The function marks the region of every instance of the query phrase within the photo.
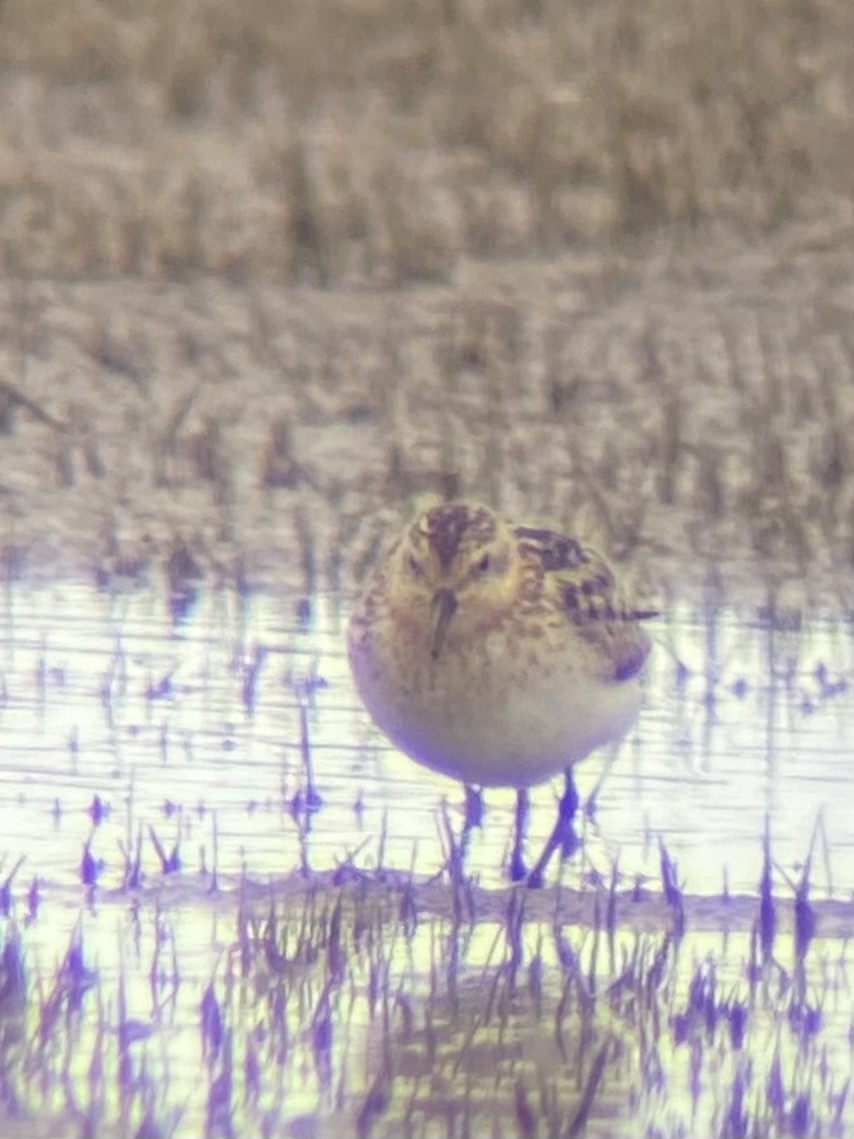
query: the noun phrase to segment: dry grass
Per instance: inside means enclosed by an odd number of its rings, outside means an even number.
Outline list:
[[[135,2],[71,0],[59,10],[48,0],[7,0],[0,10],[3,122],[0,128],[0,262],[5,272],[77,278],[128,274],[175,279],[202,272],[316,283],[359,280],[383,283],[445,277],[461,253],[486,257],[556,251],[579,241],[623,238],[675,223],[692,229],[714,219],[750,233],[849,201],[854,178],[849,141],[854,98],[854,10],[845,0],[624,0],[607,5],[551,0],[314,0],[253,0],[237,6],[218,0],[152,0]]]
[[[417,289],[374,295],[263,286],[237,289],[212,280],[178,285],[16,283],[0,301],[0,419],[4,466],[0,474],[3,574],[93,572],[100,582],[161,571],[171,586],[170,558],[183,549],[206,580],[272,582],[309,597],[319,590],[345,596],[422,492],[457,493],[487,500],[512,518],[548,521],[600,543],[655,590],[734,603],[850,605],[854,546],[854,401],[849,246],[820,248],[806,231],[796,243],[777,237],[758,250],[725,243],[696,253],[635,262],[600,256],[471,271],[454,290]]]
[[[702,581],[721,593],[724,562],[773,591],[800,577],[818,594],[849,575],[854,556],[850,286],[854,9],[847,0],[617,0],[611,5],[553,0],[253,0],[238,6],[207,0],[70,0],[59,13],[47,0],[9,0],[0,7],[0,266],[10,286],[0,305],[1,514],[6,577],[80,547],[99,576],[165,562],[176,545],[220,576],[258,569],[307,592],[350,584],[413,496],[426,490],[480,496],[509,513],[584,529],[656,583]],[[433,283],[372,294],[344,288],[356,281],[397,286],[422,279]],[[389,511],[365,534],[362,520],[384,505]]]

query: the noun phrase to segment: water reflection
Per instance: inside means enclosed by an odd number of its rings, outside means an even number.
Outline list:
[[[355,699],[343,651],[341,617],[331,598],[312,602],[225,590],[201,595],[178,625],[172,624],[166,599],[150,589],[113,594],[74,583],[32,588],[19,583],[7,591],[0,647],[0,831],[7,860],[24,857],[18,883],[38,877],[45,887],[80,884],[83,875],[105,887],[119,887],[133,871],[155,878],[171,866],[226,882],[244,873],[259,881],[304,865],[320,871],[348,860],[433,873],[445,859],[441,804],[447,798],[453,824],[459,823],[462,788],[398,755],[375,731]],[[658,624],[645,710],[602,788],[595,815],[587,821],[583,854],[566,871],[569,882],[598,871],[606,878],[615,859],[626,878],[658,875],[658,840],[665,841],[685,887],[694,894],[756,891],[767,816],[778,863],[793,870],[805,856],[819,819],[818,884],[851,882],[854,848],[847,809],[851,791],[852,641],[850,624],[821,614],[802,622],[762,609],[745,619],[729,611],[704,612],[679,603]],[[512,792],[488,792],[485,824],[469,846],[468,865],[484,883],[501,884],[512,825]],[[551,827],[557,784],[536,790],[530,840],[535,850]],[[582,796],[593,791],[605,761],[591,758],[577,769]]]
[[[767,610],[748,618],[676,604],[658,625],[645,711],[605,782],[581,852],[565,869],[567,913],[559,919],[551,892],[500,891],[512,828],[513,793],[490,792],[484,823],[466,853],[479,913],[471,916],[446,881],[423,884],[445,862],[461,821],[462,789],[397,755],[377,734],[355,699],[342,646],[343,618],[332,599],[302,600],[227,591],[201,594],[174,626],[167,598],[147,589],[112,595],[77,584],[8,590],[0,649],[0,895],[4,1016],[17,986],[14,947],[22,938],[26,976],[39,978],[25,1004],[26,1031],[0,1050],[0,1064],[43,1084],[41,1118],[68,1117],[70,1102],[132,1134],[147,1110],[166,1132],[227,1134],[231,1125],[313,1134],[422,1121],[439,1125],[461,1111],[477,1131],[522,1127],[539,1088],[550,1124],[565,1131],[585,1105],[584,1089],[605,1078],[588,1134],[617,1134],[633,1103],[653,1134],[683,1134],[689,1118],[720,1134],[733,1104],[747,1102],[747,1071],[785,1090],[755,1102],[782,1128],[808,1091],[814,1119],[834,1116],[850,1037],[849,967],[840,948],[851,914],[824,907],[800,994],[790,981],[804,964],[792,955],[791,906],[763,984],[779,978],[779,991],[756,998],[754,900],[724,906],[712,896],[757,891],[767,818],[779,896],[813,841],[811,898],[833,882],[837,898],[850,899],[852,844],[846,806],[850,801],[851,633],[849,624],[819,615],[802,624]],[[673,937],[673,913],[662,903],[621,902],[613,935],[602,932],[614,867],[626,888],[648,876],[658,891],[662,840],[688,892],[686,938]],[[551,826],[555,787],[535,792],[531,841],[541,842]],[[360,877],[346,868],[380,866],[416,872],[420,880]],[[596,786],[605,760],[590,759],[578,769],[582,796]],[[742,1052],[743,1010],[751,1010]],[[317,872],[285,882],[300,867]]]
[[[815,940],[807,964],[792,958],[785,938],[778,939],[778,957],[757,969],[754,942],[747,932],[692,929],[677,939],[665,918],[646,931],[632,903],[617,924],[598,922],[570,894],[480,891],[456,882],[468,899],[458,911],[444,883],[417,889],[405,876],[383,880],[352,874],[293,879],[275,892],[245,887],[236,906],[225,909],[223,893],[200,909],[178,885],[142,908],[107,902],[80,915],[70,928],[68,952],[50,961],[60,929],[35,922],[27,939],[27,964],[43,977],[24,1007],[11,1008],[4,984],[4,1024],[27,1026],[17,1037],[25,1075],[9,1082],[16,1092],[38,1085],[40,1118],[56,1123],[50,1134],[79,1134],[83,1121],[108,1121],[118,1134],[223,1135],[452,1134],[463,1119],[466,1134],[535,1134],[537,1120],[546,1117],[548,1134],[625,1135],[843,1134],[851,1118],[846,1089],[850,1058],[850,966],[841,940]],[[8,939],[2,953],[3,970],[9,965]]]

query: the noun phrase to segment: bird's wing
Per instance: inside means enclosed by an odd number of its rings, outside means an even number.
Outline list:
[[[572,537],[546,529],[520,526],[515,528],[515,535],[524,553],[537,559],[543,574],[543,589],[552,596],[582,638],[598,650],[608,679],[618,682],[629,680],[641,671],[650,652],[651,641],[639,622],[658,615],[653,611],[630,607],[619,593],[613,573],[601,555]]]

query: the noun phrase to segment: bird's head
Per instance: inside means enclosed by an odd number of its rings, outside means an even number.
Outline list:
[[[449,639],[469,638],[483,632],[514,606],[519,582],[520,560],[512,529],[485,506],[456,502],[434,506],[424,512],[410,525],[395,551],[391,585],[393,606],[410,620],[426,624],[429,653],[437,660]]]

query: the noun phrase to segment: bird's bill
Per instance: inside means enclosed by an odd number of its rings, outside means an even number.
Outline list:
[[[437,659],[441,652],[448,626],[457,608],[458,602],[453,592],[448,589],[442,589],[437,591],[433,598],[432,605],[433,633],[431,647],[431,655],[433,659]]]

